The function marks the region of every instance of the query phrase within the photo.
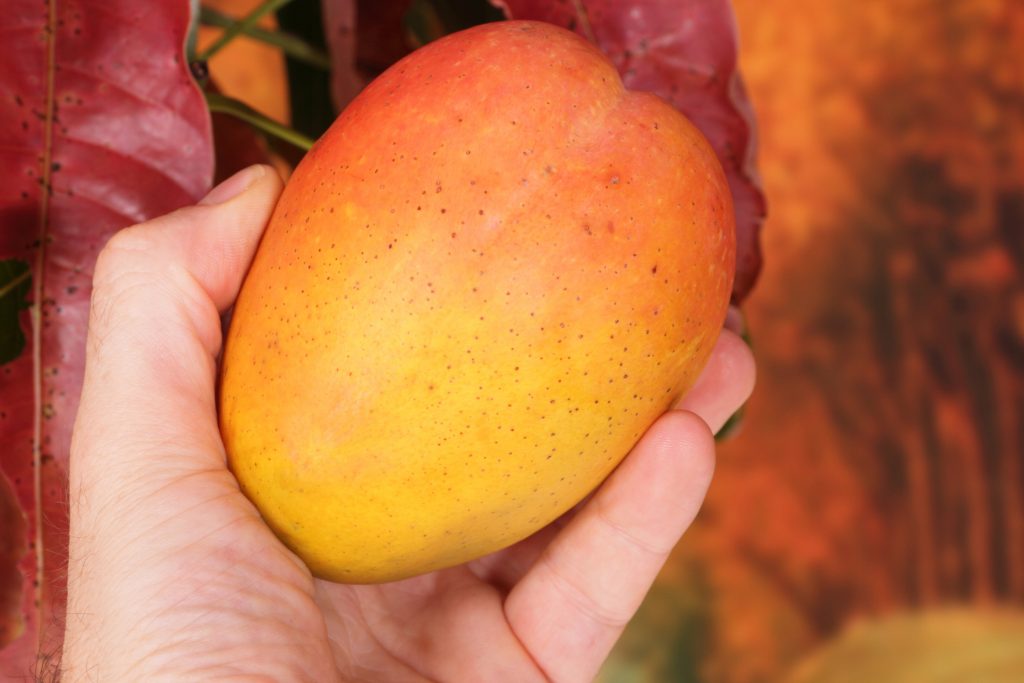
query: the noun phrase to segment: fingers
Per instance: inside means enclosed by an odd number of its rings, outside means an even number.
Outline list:
[[[674,545],[696,515],[710,482],[714,464],[714,440],[705,421],[690,412],[674,411],[667,414],[652,426],[623,463],[553,542],[508,596],[504,607],[507,619],[522,642],[548,676],[555,682],[592,680],[622,630],[635,613]]]
[[[695,413],[705,420],[713,433],[717,433],[726,422],[745,402],[753,391],[756,373],[754,357],[748,345],[734,332],[727,329],[721,333],[710,358],[697,382],[678,404],[677,408]]]

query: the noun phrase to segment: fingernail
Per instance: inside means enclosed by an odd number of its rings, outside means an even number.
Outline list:
[[[214,205],[223,203],[239,195],[251,186],[266,173],[266,166],[259,164],[255,164],[239,171],[216,186],[202,199],[197,204],[202,205]]]

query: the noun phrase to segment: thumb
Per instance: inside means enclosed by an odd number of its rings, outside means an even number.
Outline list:
[[[117,312],[132,313],[139,301],[125,298],[127,293],[170,296],[186,307],[189,318],[206,342],[219,343],[219,323],[208,315],[212,311],[223,312],[234,300],[281,189],[281,182],[273,168],[262,165],[254,165],[240,171],[213,189],[198,204],[120,231],[106,244],[97,261],[93,282],[94,291],[89,329],[110,327],[109,314]]]
[[[221,342],[220,314],[234,299],[281,189],[281,182],[273,168],[253,165],[225,181],[198,204],[124,230],[112,237],[98,258],[94,276],[82,395],[73,435],[70,474],[72,512],[82,493],[117,497],[139,480],[138,474],[159,471],[180,476],[197,467],[223,466],[223,453],[217,429],[214,395],[216,358]]]
[[[216,356],[220,348],[220,314],[234,299],[282,187],[273,169],[257,166],[245,170],[216,188],[198,204],[117,233],[103,250],[95,268],[82,394],[72,438],[69,477],[68,605],[63,667],[68,679],[118,680],[173,676],[184,667],[194,679],[197,672],[238,671],[240,653],[269,651],[266,638],[277,644],[280,623],[311,631],[323,624],[308,616],[308,572],[271,535],[228,471],[217,426],[215,400]],[[264,594],[253,588],[269,581],[285,589]],[[146,667],[159,667],[161,674],[150,674]]]

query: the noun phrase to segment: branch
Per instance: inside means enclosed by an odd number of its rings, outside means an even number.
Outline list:
[[[220,94],[207,92],[205,94],[206,100],[211,112],[218,112],[231,115],[248,123],[264,133],[274,136],[303,150],[307,151],[314,145],[314,140],[264,115],[243,102]]]

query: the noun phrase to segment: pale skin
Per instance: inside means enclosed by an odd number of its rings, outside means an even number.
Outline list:
[[[755,367],[748,347],[732,332],[724,329],[701,379],[676,408],[657,421],[603,486],[570,514],[520,544],[469,564],[395,583],[352,587],[318,580],[271,533],[228,471],[216,419],[215,380],[222,339],[221,314],[231,306],[282,184],[274,170],[257,165],[226,181],[197,205],[122,231],[103,250],[96,267],[82,400],[73,435],[70,477],[71,532],[68,613],[62,668],[66,681],[230,680],[235,681],[465,681],[591,681],[702,503],[714,466],[714,433],[751,394]]]

